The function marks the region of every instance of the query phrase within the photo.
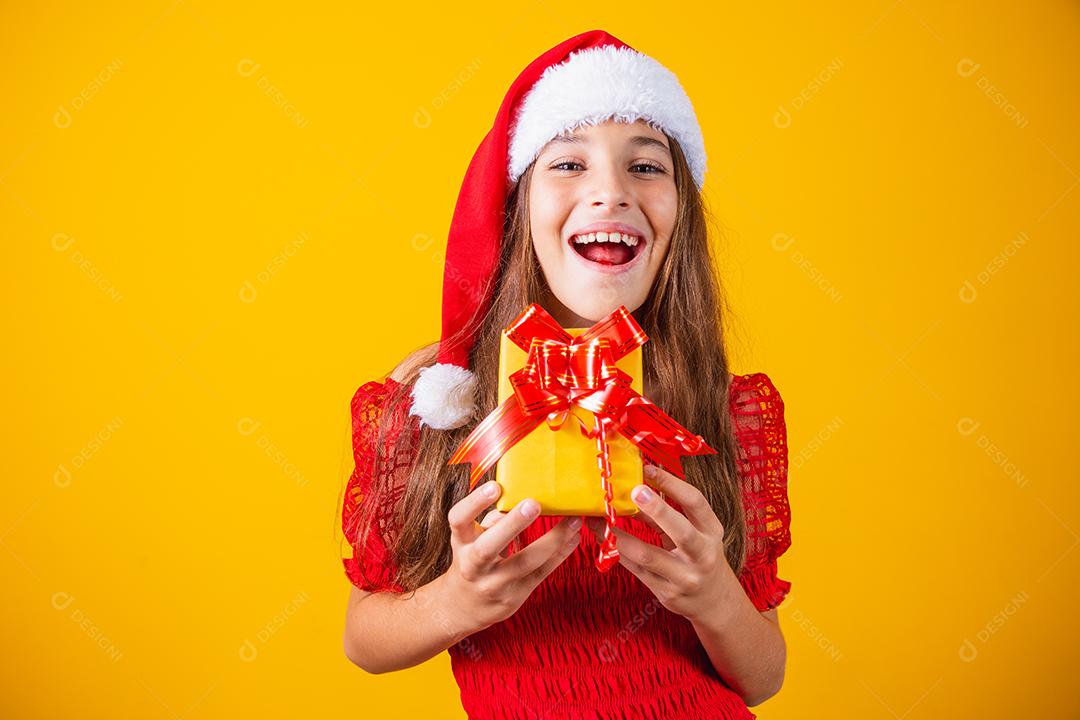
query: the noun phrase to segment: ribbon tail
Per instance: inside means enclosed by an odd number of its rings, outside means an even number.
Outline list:
[[[618,564],[619,552],[616,545],[616,538],[610,524],[606,528],[607,534],[601,544],[595,564],[597,568],[600,572],[606,572],[611,569],[614,565]]]
[[[611,422],[610,418],[602,414],[596,414],[595,419],[596,426],[597,454],[604,500],[606,524],[605,529],[605,536],[600,546],[595,564],[599,572],[606,572],[618,562],[619,555],[616,536],[614,532],[616,513],[613,503],[614,492],[611,480],[611,469],[609,447],[607,441],[608,426]]]
[[[516,396],[510,396],[478,425],[461,444],[447,464],[471,463],[470,480],[470,491],[474,489],[480,478],[493,466],[506,451],[524,437],[543,421],[543,417],[538,418],[527,415],[521,410]]]
[[[680,479],[686,477],[680,462],[683,456],[718,454],[716,450],[709,446],[701,436],[693,434],[645,398],[637,394],[627,404],[622,415],[615,424],[615,428],[636,446],[644,455]]]

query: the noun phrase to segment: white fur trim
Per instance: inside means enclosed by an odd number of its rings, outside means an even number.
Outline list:
[[[654,59],[634,50],[609,45],[575,52],[563,63],[547,68],[526,96],[518,112],[509,148],[509,180],[515,182],[550,140],[585,123],[596,124],[612,118],[623,123],[643,119],[676,138],[683,150],[698,190],[703,186],[706,163],[706,157],[702,133],[690,101],[674,74]]]
[[[458,427],[466,423],[475,413],[475,393],[477,381],[473,372],[458,365],[445,363],[437,364],[421,369],[412,391],[413,402],[409,415],[418,415],[421,419],[421,428],[425,424],[436,429],[449,429]]]

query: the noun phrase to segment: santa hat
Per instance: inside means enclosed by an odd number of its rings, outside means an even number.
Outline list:
[[[454,210],[445,257],[442,302],[442,335],[436,364],[421,370],[413,388],[410,414],[420,416],[421,424],[443,430],[465,425],[475,414],[476,377],[469,368],[469,357],[493,291],[504,228],[504,208],[508,191],[551,139],[586,123],[595,124],[611,119],[626,123],[641,119],[676,139],[683,151],[696,186],[700,190],[704,180],[706,158],[702,134],[689,99],[672,71],[606,32],[596,29],[570,38],[539,56],[517,77],[504,98],[492,127],[480,144],[469,165]]]

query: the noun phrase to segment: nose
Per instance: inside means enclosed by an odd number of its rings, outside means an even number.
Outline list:
[[[625,179],[619,169],[613,166],[609,166],[605,170],[595,174],[595,184],[590,190],[592,207],[626,208],[630,206],[630,193]]]

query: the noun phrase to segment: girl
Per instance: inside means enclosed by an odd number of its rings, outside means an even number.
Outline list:
[[[689,99],[668,69],[601,30],[572,37],[541,56],[516,79],[471,163],[458,199],[447,245],[441,341],[409,356],[384,380],[365,383],[351,400],[355,465],[343,503],[343,530],[353,549],[344,566],[353,585],[343,642],[348,659],[373,674],[411,667],[447,649],[469,718],[755,718],[748,709],[778,692],[787,653],[775,610],[791,587],[777,575],[777,558],[790,546],[784,404],[767,374],[730,375],[721,332],[722,302],[701,199],[706,154]],[[684,481],[647,462],[647,481],[631,494],[640,514],[616,518],[618,565],[602,573],[591,563],[606,531],[601,518],[538,517],[539,504],[527,498],[506,513],[490,510],[501,489],[492,479],[469,490],[469,465],[447,462],[476,424],[496,407],[499,334],[532,302],[540,303],[564,327],[588,327],[624,304],[650,338],[643,348],[644,395],[717,450],[717,454],[683,458]]]

